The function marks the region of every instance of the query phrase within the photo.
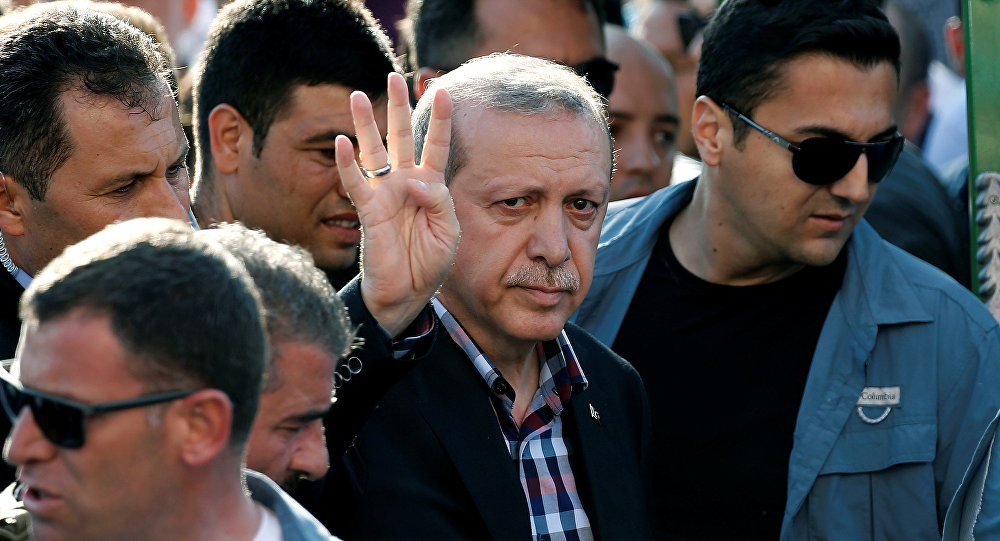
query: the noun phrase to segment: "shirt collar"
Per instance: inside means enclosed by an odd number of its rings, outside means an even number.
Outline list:
[[[539,388],[543,390],[545,400],[557,416],[574,392],[578,393],[586,389],[588,383],[566,333],[563,329],[555,339],[541,342],[536,346],[543,360],[539,376]],[[432,304],[436,314],[454,342],[461,347],[485,381],[491,392],[500,399],[506,407],[513,408],[514,392],[493,363],[485,354],[438,299],[434,297]]]

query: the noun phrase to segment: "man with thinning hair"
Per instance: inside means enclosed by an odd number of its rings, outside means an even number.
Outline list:
[[[612,145],[601,97],[571,70],[549,61],[519,55],[501,54],[475,59],[433,81],[430,90],[447,90],[454,102],[451,143],[434,132],[433,94],[425,93],[414,112],[413,135],[418,153],[434,152],[450,144],[447,163],[435,162],[453,197],[462,236],[453,267],[432,302],[433,312],[413,321],[414,332],[425,332],[417,364],[386,392],[352,446],[330,468],[324,500],[310,509],[341,537],[361,539],[429,538],[446,540],[579,539],[640,539],[649,537],[644,490],[648,414],[641,383],[633,368],[567,320],[588,290],[596,244],[608,199],[612,161]],[[391,126],[388,152],[382,144],[362,96],[355,94],[361,165],[370,172],[386,164],[412,163],[414,145],[400,125]],[[341,293],[366,343],[358,355],[363,361],[397,354],[400,345],[373,331],[381,322],[364,310],[369,298],[356,290],[381,286],[367,271]],[[345,138],[338,143],[338,166],[353,195],[364,181]],[[390,108],[406,109],[407,94],[400,77],[389,93]],[[344,400],[356,391],[353,385],[343,386]]]

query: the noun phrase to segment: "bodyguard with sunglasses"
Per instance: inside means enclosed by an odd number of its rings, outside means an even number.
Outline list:
[[[653,412],[656,536],[663,539],[936,539],[952,496],[985,427],[1000,404],[1000,328],[978,301],[941,272],[882,241],[862,217],[881,181],[894,165],[902,145],[892,114],[898,79],[899,41],[875,3],[859,0],[728,0],[706,28],[693,113],[693,135],[705,165],[701,179],[610,207],[601,238],[592,287],[575,320],[635,365],[644,379]]]
[[[3,458],[18,467],[19,498],[30,515],[34,538],[39,541],[176,540],[330,540],[330,534],[279,488],[260,474],[240,472],[257,407],[268,344],[259,297],[243,266],[219,246],[197,236],[187,223],[162,219],[141,219],[113,225],[64,251],[33,280],[22,301],[23,334],[12,375],[0,368],[0,404],[14,425]]]

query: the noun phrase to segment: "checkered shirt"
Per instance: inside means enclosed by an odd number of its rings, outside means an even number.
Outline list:
[[[533,539],[541,541],[561,541],[594,540],[589,520],[580,500],[570,462],[571,442],[563,438],[560,415],[573,393],[582,391],[588,384],[564,330],[555,340],[538,343],[536,347],[541,360],[538,389],[535,393],[520,427],[514,421],[512,414],[515,397],[514,390],[456,320],[438,300],[434,299],[434,308],[445,329],[467,355],[488,386],[493,406],[513,460],[517,464],[523,489],[526,495]]]

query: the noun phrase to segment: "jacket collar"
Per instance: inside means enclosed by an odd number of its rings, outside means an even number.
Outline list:
[[[599,251],[602,257],[596,259],[594,271],[595,276],[614,273],[633,264],[638,260],[648,258],[657,240],[663,224],[678,214],[692,199],[697,178],[670,188],[661,189],[645,197],[614,202],[610,204],[602,229],[599,244]],[[624,233],[629,235],[627,242],[616,242]]]
[[[913,322],[933,322],[933,315],[918,301],[919,295],[911,281],[903,272],[896,260],[898,250],[884,242],[867,222],[862,220],[855,229],[846,246],[848,253],[847,267],[843,283],[836,302],[842,302],[849,313],[862,314],[870,317],[868,325],[883,325]]]

